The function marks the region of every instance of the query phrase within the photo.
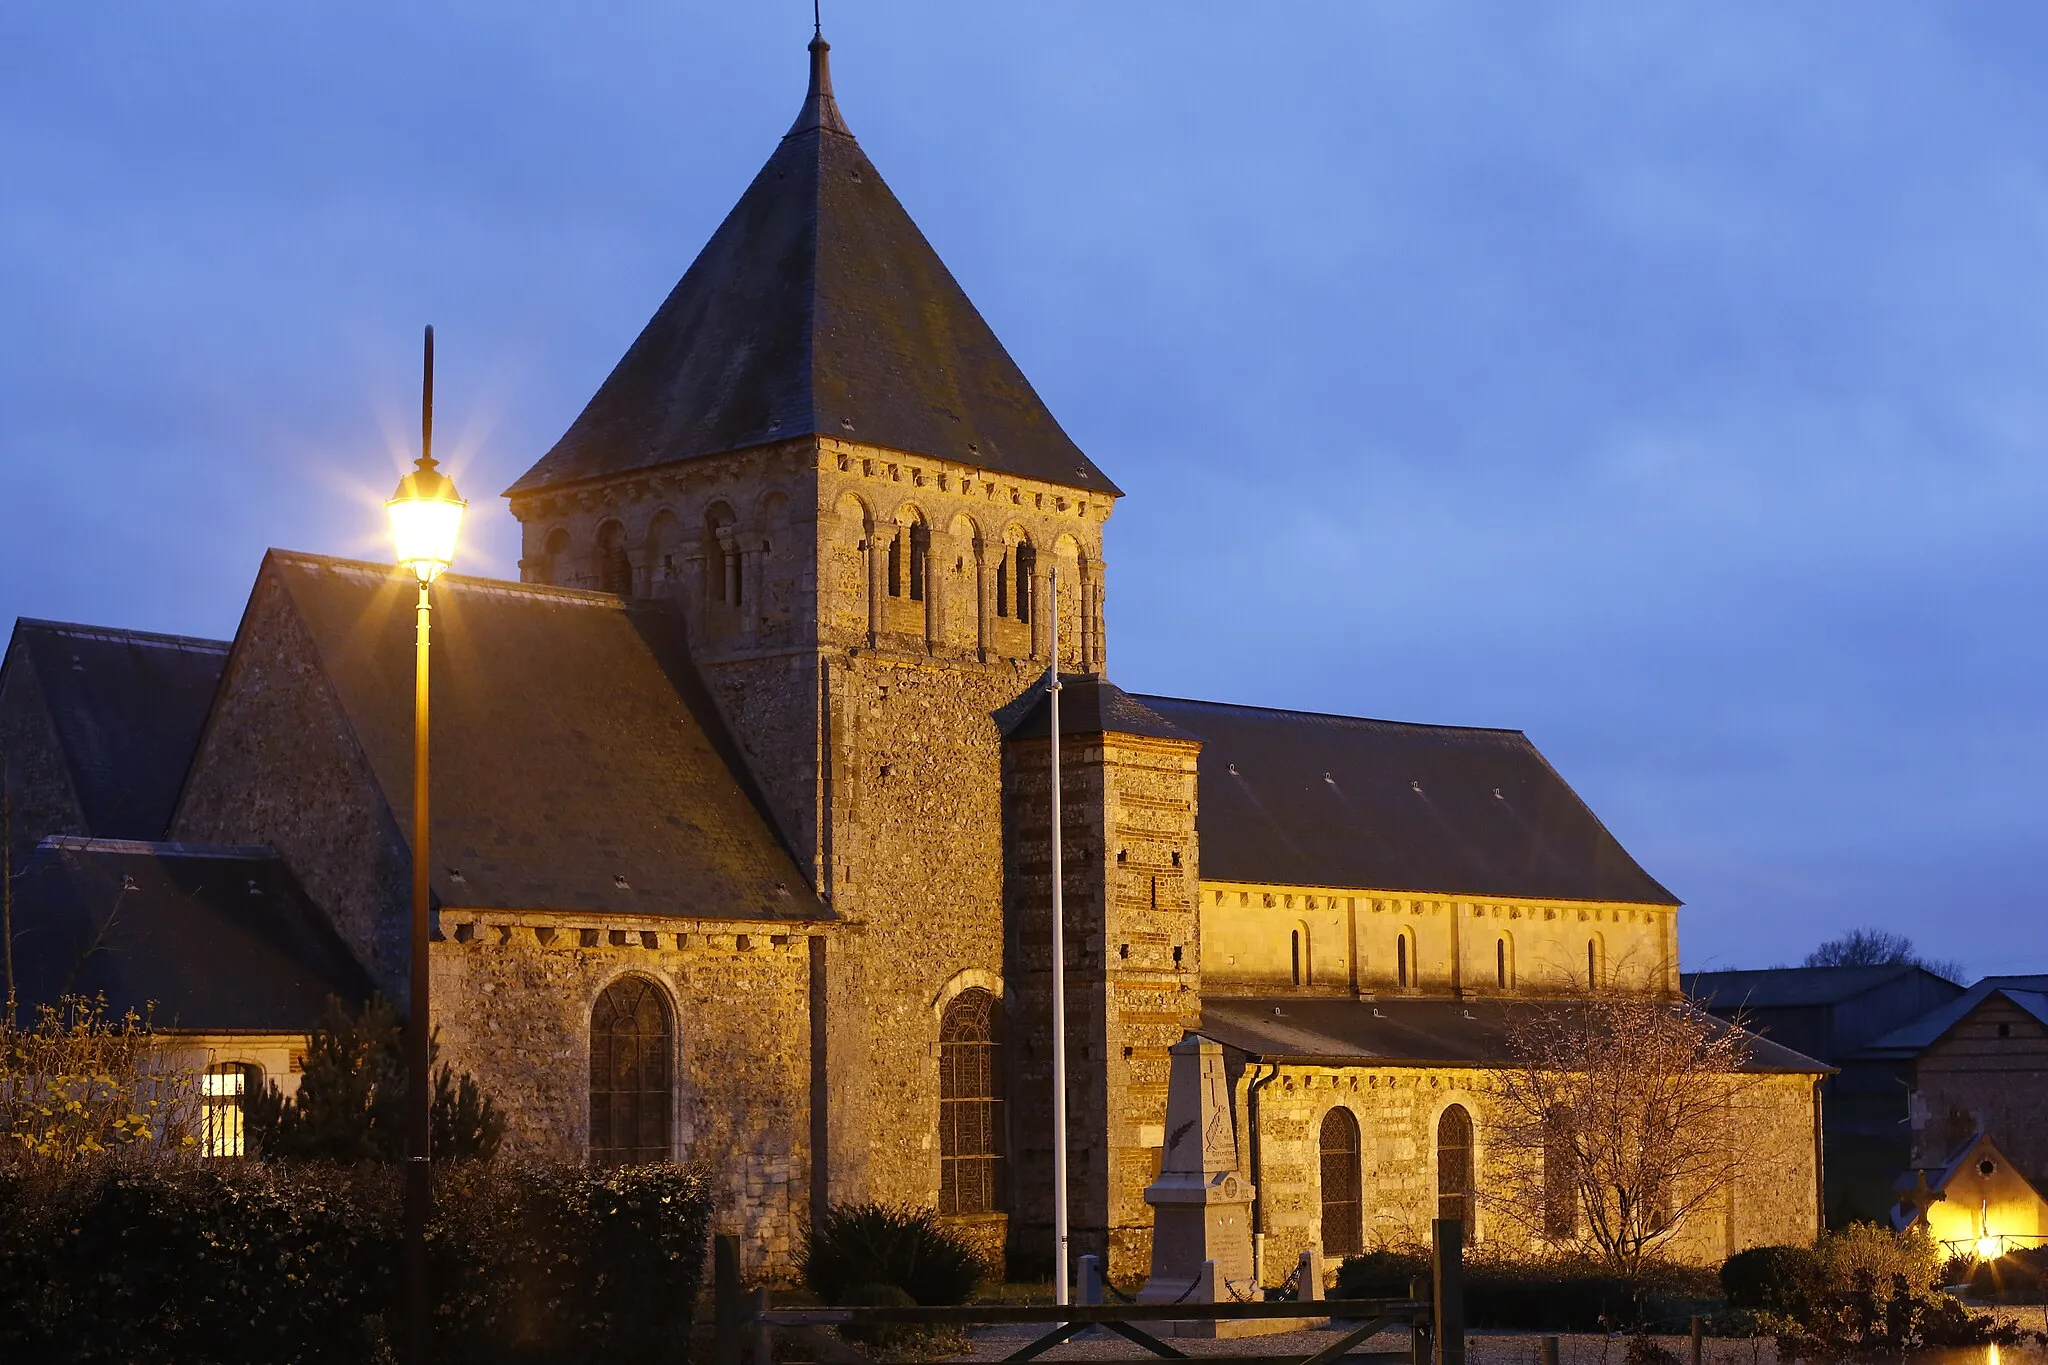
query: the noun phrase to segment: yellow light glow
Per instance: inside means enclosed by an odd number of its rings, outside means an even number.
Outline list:
[[[1989,1261],[1997,1259],[1999,1252],[1999,1246],[1998,1239],[1987,1234],[1978,1238],[1975,1244],[1976,1257],[1981,1261]]]
[[[421,582],[430,582],[452,564],[465,503],[457,494],[453,481],[437,470],[431,457],[423,457],[414,469],[402,478],[394,495],[386,504],[397,553],[397,562],[413,571]]]

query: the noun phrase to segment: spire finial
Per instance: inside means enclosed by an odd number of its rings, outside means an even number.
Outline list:
[[[829,64],[830,44],[823,39],[818,0],[814,0],[814,35],[808,45],[810,57],[809,87],[803,107],[787,135],[791,136],[818,129],[851,135],[839,112],[833,92]]]

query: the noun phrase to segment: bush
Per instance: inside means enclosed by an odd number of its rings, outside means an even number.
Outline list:
[[[797,1265],[804,1282],[828,1304],[846,1305],[853,1290],[880,1285],[895,1286],[920,1306],[964,1304],[986,1271],[968,1241],[940,1223],[932,1210],[874,1203],[829,1205],[821,1219],[806,1230]]]
[[[1974,1298],[2007,1302],[2040,1302],[2048,1285],[2048,1246],[2010,1250],[1990,1261],[1981,1261],[1973,1257],[1959,1257],[1950,1262],[1943,1283],[1959,1284]]]
[[[1824,1291],[1839,1294],[1855,1291],[1861,1275],[1868,1274],[1875,1285],[1888,1286],[1895,1276],[1904,1276],[1915,1292],[1933,1288],[1942,1270],[1942,1254],[1923,1227],[1901,1234],[1874,1223],[1862,1222],[1822,1234],[1813,1251],[1820,1286]]]
[[[1984,1314],[1973,1314],[1955,1298],[1916,1286],[1905,1273],[1895,1273],[1884,1287],[1868,1270],[1857,1270],[1853,1287],[1846,1291],[1827,1290],[1818,1297],[1801,1329],[1779,1337],[1779,1359],[1827,1361],[1899,1357],[1933,1349],[1977,1347],[1992,1343],[2011,1347],[2042,1336]]]
[[[1554,1332],[1611,1331],[1648,1322],[1678,1319],[1710,1309],[1718,1298],[1711,1271],[1651,1262],[1635,1277],[1625,1277],[1590,1259],[1513,1260],[1477,1255],[1466,1262],[1466,1312],[1470,1326]],[[1430,1277],[1429,1253],[1419,1248],[1384,1248],[1345,1260],[1337,1270],[1335,1298],[1406,1297],[1411,1281]]]
[[[0,1171],[0,1358],[160,1365],[370,1361],[388,1352],[400,1302],[399,1181],[392,1167],[208,1162],[147,1169],[135,1163],[55,1166],[14,1162]],[[687,1169],[659,1166],[592,1173],[575,1167],[459,1167],[442,1179],[428,1249],[436,1305],[434,1358],[447,1364],[681,1361],[700,1279],[711,1204],[703,1177]]]
[[[1719,1281],[1731,1308],[1797,1316],[1803,1315],[1813,1293],[1822,1286],[1820,1262],[1811,1248],[1787,1245],[1767,1245],[1746,1249],[1728,1258],[1719,1269]]]

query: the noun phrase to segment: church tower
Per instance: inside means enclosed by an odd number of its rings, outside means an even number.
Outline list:
[[[1063,431],[852,137],[833,96],[826,42],[811,41],[809,87],[795,124],[565,436],[506,492],[522,530],[524,579],[667,600],[687,623],[693,657],[780,834],[846,925],[823,951],[828,1131],[815,1132],[814,1181],[832,1197],[934,1203],[996,1244],[1004,1237],[1007,1056],[1033,1047],[1007,1030],[1001,712],[1044,678],[1056,614],[1063,672],[1099,676],[1104,668],[1102,530],[1120,492]]]

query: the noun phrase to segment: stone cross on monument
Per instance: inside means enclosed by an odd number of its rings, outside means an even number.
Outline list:
[[[1241,1294],[1252,1292],[1253,1259],[1249,1210],[1254,1191],[1238,1174],[1238,1152],[1222,1046],[1192,1032],[1171,1048],[1165,1143],[1159,1176],[1143,1193],[1155,1213],[1150,1276],[1139,1296],[1139,1302],[1217,1302],[1230,1300],[1228,1285],[1237,1285]]]

